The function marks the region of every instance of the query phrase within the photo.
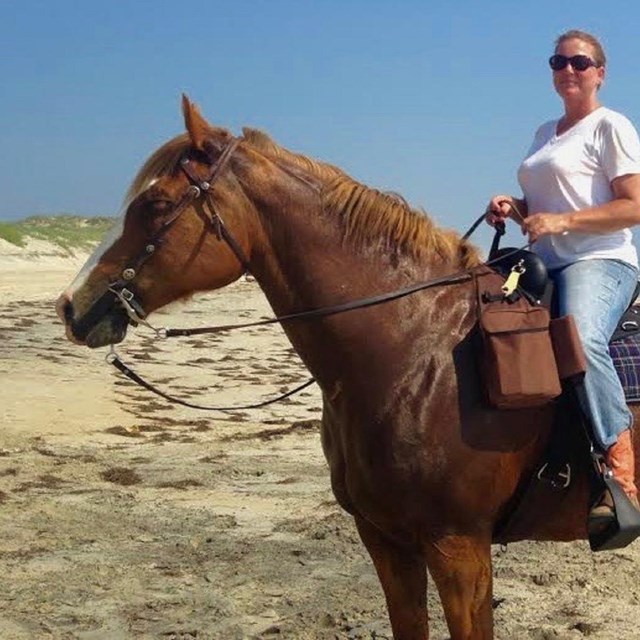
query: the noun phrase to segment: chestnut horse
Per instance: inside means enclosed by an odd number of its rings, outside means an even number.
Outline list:
[[[394,636],[399,640],[428,639],[427,568],[436,584],[453,640],[493,638],[491,543],[496,541],[496,525],[513,508],[514,496],[526,484],[543,453],[551,429],[552,408],[496,411],[484,405],[476,371],[474,340],[476,317],[474,283],[468,278],[376,306],[318,318],[284,323],[286,334],[319,385],[323,394],[322,445],[329,465],[333,491],[339,504],[354,517],[357,529],[375,565],[385,595]],[[402,200],[359,184],[337,168],[285,150],[262,133],[245,129],[241,139],[209,124],[185,96],[183,110],[187,132],[167,142],[148,159],[131,185],[122,222],[98,249],[57,304],[71,340],[94,348],[123,340],[129,318],[114,298],[124,283],[146,313],[198,291],[218,289],[238,279],[248,266],[277,315],[330,306],[395,290],[473,268],[481,262],[476,251],[453,232],[438,229],[427,216],[408,207]],[[571,540],[586,537],[587,481],[579,477],[573,482],[559,509],[545,511],[518,539]]]

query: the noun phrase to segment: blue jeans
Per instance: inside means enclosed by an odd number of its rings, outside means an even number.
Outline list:
[[[588,365],[583,388],[578,393],[581,406],[591,422],[596,442],[605,450],[615,443],[620,433],[631,427],[633,418],[626,404],[623,390],[609,353],[608,343],[622,315],[630,303],[637,282],[638,272],[633,266],[617,260],[605,259],[592,259],[577,262],[563,268],[551,271],[549,275],[555,283],[554,297],[558,317],[569,313],[574,316],[584,349]]]

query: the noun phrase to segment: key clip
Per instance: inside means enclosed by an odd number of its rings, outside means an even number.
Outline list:
[[[526,272],[526,268],[524,266],[524,261],[522,258],[518,263],[514,264],[509,275],[501,288],[501,290],[506,297],[510,296],[517,288],[521,276]]]

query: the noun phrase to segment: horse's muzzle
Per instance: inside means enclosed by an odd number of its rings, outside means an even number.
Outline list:
[[[111,291],[107,291],[81,316],[76,316],[72,300],[63,294],[58,301],[56,307],[58,314],[65,324],[68,338],[73,342],[93,348],[119,343],[125,338],[129,320],[127,313],[120,304],[115,294]]]
[[[122,342],[126,336],[127,330],[129,323],[129,319],[125,311],[121,308],[117,308],[96,324],[89,332],[84,342],[89,348],[97,348]]]

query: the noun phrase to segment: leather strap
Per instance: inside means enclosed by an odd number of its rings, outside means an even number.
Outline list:
[[[164,392],[145,380],[124,364],[120,358],[112,351],[106,360],[133,382],[153,393],[173,403],[179,404],[187,407],[202,410],[209,410],[225,412],[246,409],[255,409],[264,407],[287,398],[308,387],[316,381],[313,377],[304,383],[278,396],[265,401],[244,405],[222,406],[211,406],[195,404],[170,395]]]

